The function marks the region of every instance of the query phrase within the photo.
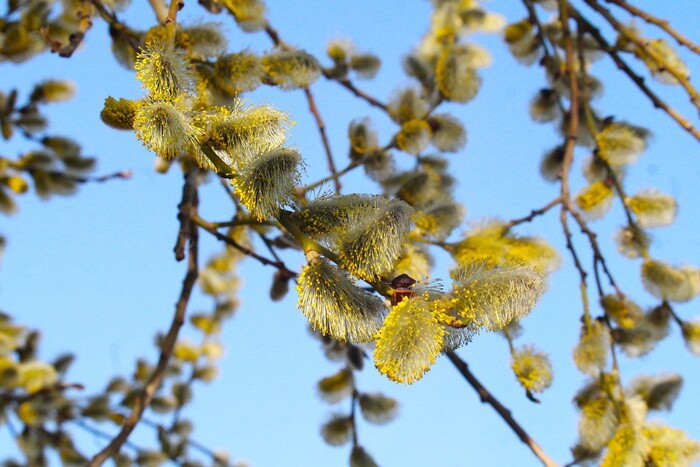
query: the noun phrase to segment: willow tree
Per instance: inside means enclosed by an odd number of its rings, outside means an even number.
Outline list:
[[[38,81],[27,96],[12,88],[9,62],[23,64],[52,52],[51,60],[76,60],[96,29],[108,25],[112,48],[104,54],[130,71],[142,98],[106,95],[98,124],[128,132],[156,157],[155,171],[182,174],[181,198],[170,204],[179,221],[173,259],[184,262],[185,274],[171,321],[156,338],[158,360],[139,359],[131,376],[116,375],[99,390],[70,377],[71,354],[50,360],[38,353],[39,333],[10,316],[23,310],[0,314],[0,423],[17,443],[5,465],[45,465],[58,458],[66,465],[99,465],[111,458],[117,465],[202,464],[232,465],[227,456],[196,436],[197,413],[187,412],[195,394],[206,399],[207,388],[195,385],[216,380],[224,347],[222,328],[239,307],[237,296],[242,278],[275,301],[296,293],[296,309],[283,309],[307,325],[338,371],[318,380],[316,390],[336,410],[319,429],[329,445],[347,445],[350,466],[374,466],[391,447],[374,446],[361,430],[363,423],[383,424],[398,416],[398,400],[360,385],[359,372],[377,372],[397,384],[420,385],[438,358],[455,366],[454,385],[464,379],[544,465],[599,462],[606,466],[680,466],[693,464],[700,457],[700,445],[680,429],[655,419],[658,411],[671,409],[684,381],[680,373],[630,376],[627,361],[649,354],[676,329],[691,353],[700,354],[700,325],[681,306],[700,293],[700,268],[656,256],[651,230],[674,223],[678,200],[660,189],[643,187],[628,181],[652,134],[633,120],[635,115],[613,116],[596,102],[606,82],[628,81],[642,103],[676,124],[679,135],[693,152],[700,135],[695,123],[700,100],[682,56],[695,57],[700,47],[662,18],[623,0],[521,0],[521,17],[503,18],[475,0],[432,0],[425,35],[400,59],[405,75],[386,102],[357,82],[375,78],[382,64],[378,54],[361,50],[348,39],[330,38],[323,57],[303,49],[277,29],[260,0],[200,0],[199,5],[152,0],[150,26],[142,28],[127,20],[132,7],[120,0],[9,1],[0,22],[0,55],[4,61],[0,108],[3,139],[22,149],[0,155],[0,205],[4,214],[14,214],[19,197],[32,192],[43,198],[74,193],[81,185],[130,178],[127,170],[108,175],[91,175],[96,159],[83,154],[79,141],[50,133],[44,106],[73,97],[74,85],[58,79]],[[452,168],[468,140],[461,109],[479,98],[483,68],[490,65],[491,53],[479,44],[480,33],[500,35],[525,74],[535,72],[541,89],[531,88],[530,119],[556,129],[532,182],[556,186],[551,200],[528,200],[530,211],[507,221],[495,210],[489,219],[469,219],[455,189],[463,176]],[[555,379],[547,342],[525,343],[529,329],[520,322],[534,312],[563,262],[579,277],[575,283],[556,285],[578,303],[563,310],[580,339],[570,343],[571,363],[586,379],[572,397],[579,417],[570,457],[554,460],[527,431],[528,420],[518,420],[464,362],[471,344],[490,332],[501,334],[511,359],[510,369],[526,400],[538,403]],[[366,114],[348,116],[347,128],[328,127],[313,87],[324,80],[366,107]],[[297,126],[289,114],[304,112],[255,99],[266,88],[302,95],[315,125]],[[225,205],[213,219],[202,212],[203,184],[221,184]],[[595,220],[614,216],[620,227],[614,238],[618,252],[601,241]],[[290,141],[303,132],[316,132],[321,139],[316,154],[306,154]],[[203,239],[219,244],[219,252],[204,261],[198,256]],[[243,262],[265,265],[265,283],[249,276]],[[625,290],[631,270],[648,294],[638,296]],[[246,43],[227,41],[224,25],[247,32]],[[210,310],[192,309],[191,296],[209,296]],[[549,217],[560,227],[528,233]],[[628,258],[628,269],[614,270],[611,257]],[[451,258],[447,271],[435,267],[435,256]],[[337,132],[343,135],[342,157],[330,139]],[[148,427],[153,436],[129,437],[138,426]],[[187,10],[216,21],[188,21]],[[86,433],[101,440],[99,448],[83,441]],[[602,78],[595,77],[598,62],[609,66]],[[509,114],[527,116],[523,109],[509,109]]]

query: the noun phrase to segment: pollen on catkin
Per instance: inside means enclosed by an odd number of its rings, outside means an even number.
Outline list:
[[[650,134],[647,130],[634,126],[625,122],[614,122],[606,127],[596,135],[597,151],[599,157],[615,167],[631,164],[635,162],[646,148],[647,145],[646,140]]]
[[[405,384],[410,384],[422,377],[442,351],[445,330],[438,320],[434,308],[430,302],[421,297],[416,297],[408,299],[404,299],[392,308],[377,336],[377,343],[374,355],[375,365],[379,371],[393,381]]]
[[[339,255],[344,265],[351,273],[364,280],[376,280],[383,274],[391,271],[396,260],[401,256],[406,235],[410,232],[412,207],[400,200],[391,200],[377,209],[373,213],[361,217],[341,241]]]
[[[431,129],[429,124],[424,120],[410,120],[402,124],[401,129],[396,138],[397,147],[401,150],[410,154],[417,155],[424,151],[430,142],[431,138]]]
[[[189,101],[185,98],[181,98],[174,101],[154,101],[148,100],[141,103],[136,111],[133,124],[137,137],[145,147],[155,152],[158,156],[169,159],[187,154],[200,152],[199,145],[199,139],[203,133],[201,129],[196,126],[189,106]],[[208,163],[203,159],[202,166],[207,167]]]
[[[317,80],[321,73],[321,66],[315,57],[308,53],[302,50],[287,50],[279,49],[263,57],[261,63],[269,81],[284,90],[289,90],[303,88],[312,84]]]
[[[601,181],[597,181],[585,187],[574,197],[577,205],[586,219],[591,220],[599,219],[607,213],[611,207],[614,195],[612,188],[607,184]]]
[[[681,326],[682,334],[685,341],[685,344],[689,351],[695,355],[700,356],[700,320],[696,320],[690,321],[684,321]]]
[[[388,103],[387,108],[392,119],[398,123],[403,123],[422,118],[426,115],[429,107],[427,101],[421,96],[419,91],[413,87],[408,87],[396,91]]]
[[[173,101],[182,94],[193,92],[195,88],[196,78],[184,51],[175,47],[174,43],[155,40],[147,44],[146,49],[138,55],[135,67],[137,74],[137,79],[142,82],[142,87],[148,91],[150,99],[156,101]]]
[[[288,129],[293,124],[286,114],[270,106],[246,106],[243,101],[237,101],[233,108],[219,108],[216,116],[210,119],[209,126],[209,143],[213,148],[227,152],[234,161],[243,163],[252,159],[260,154],[278,147],[286,141]]]
[[[265,72],[259,57],[253,53],[244,50],[240,52],[224,55],[217,59],[214,64],[214,75],[216,83],[227,92],[234,95],[243,92],[251,91],[259,87],[262,83]]]
[[[263,28],[266,22],[265,16],[266,10],[263,0],[223,0],[222,4],[232,12],[238,24],[244,32],[253,32]]]
[[[580,339],[573,351],[574,362],[580,371],[593,377],[598,377],[601,372],[605,370],[610,349],[610,342],[611,338],[610,333],[607,328],[599,321],[594,320],[590,322],[590,326],[583,326]]]
[[[651,465],[659,467],[690,467],[696,464],[700,457],[700,443],[688,437],[686,433],[682,431],[668,426],[655,423],[646,423],[642,429],[643,434],[650,444],[650,449],[647,455],[647,462]]]
[[[672,196],[660,192],[656,190],[644,190],[626,199],[625,202],[634,213],[641,227],[657,227],[670,225],[674,220],[676,216],[678,208],[676,201]]]
[[[651,259],[647,259],[642,265],[642,281],[645,288],[648,292],[659,299],[677,302],[686,302],[697,296],[700,291],[700,269],[690,266],[674,267],[664,262]]]
[[[645,459],[650,447],[640,428],[630,423],[626,423],[619,426],[612,439],[608,442],[606,452],[599,467],[639,466],[645,465]]]
[[[482,326],[491,331],[500,330],[514,320],[519,320],[526,316],[536,304],[544,291],[545,285],[542,274],[531,268],[520,265],[489,266],[487,262],[475,262],[463,265],[451,273],[453,280],[453,290],[450,296],[451,306],[461,319],[475,322],[478,326]]]
[[[135,101],[122,98],[118,100],[110,96],[105,99],[104,107],[100,114],[101,120],[107,125],[114,129],[129,130],[134,130],[134,121],[139,104]]]
[[[546,353],[539,351],[533,346],[523,346],[522,348],[515,350],[512,359],[511,367],[519,382],[527,391],[538,393],[542,392],[550,386],[553,380],[552,367],[550,360]]]
[[[201,60],[222,55],[226,50],[228,44],[225,36],[221,30],[221,25],[217,23],[204,23],[188,27],[183,29],[183,34],[187,36],[190,55],[193,59]]]
[[[456,45],[457,46],[448,47],[443,51],[437,63],[435,74],[438,88],[441,94],[445,99],[457,102],[464,103],[473,99],[476,95],[481,84],[481,80],[476,71],[470,54],[463,47]]]
[[[461,224],[466,212],[464,206],[450,199],[442,201],[437,201],[426,206],[423,206],[416,210],[412,217],[416,227],[416,231],[423,236],[441,241],[447,238],[455,228]]]
[[[32,99],[41,102],[60,102],[70,100],[75,94],[76,85],[72,82],[67,80],[46,80],[35,87],[32,93]]]
[[[298,167],[301,161],[300,153],[291,148],[281,147],[267,152],[257,157],[242,167],[238,177],[234,180],[235,190],[253,217],[261,221],[275,217],[281,208],[290,203],[295,186],[299,183],[300,177]]]
[[[323,195],[313,200],[300,210],[300,226],[302,230],[313,238],[326,244],[332,244],[346,234],[351,227],[353,222],[360,218],[371,214],[380,206],[385,204],[388,200],[382,196],[358,194],[351,194],[347,195]]]
[[[354,284],[347,273],[334,266],[325,258],[316,257],[304,268],[299,278],[297,289],[299,296],[297,306],[307,318],[312,328],[322,334],[341,341],[359,342],[369,342],[380,328],[386,307],[382,299],[367,292]]]
[[[601,450],[608,442],[612,438],[619,423],[613,403],[608,397],[602,396],[580,402],[580,411],[578,425],[579,443],[586,448],[594,452]]]

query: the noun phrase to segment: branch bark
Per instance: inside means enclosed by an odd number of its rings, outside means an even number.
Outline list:
[[[109,458],[117,454],[141,419],[162,381],[174,348],[180,329],[184,323],[187,306],[194,286],[198,277],[198,233],[197,228],[191,220],[191,216],[196,212],[198,201],[196,189],[196,172],[189,171],[185,175],[181,208],[181,213],[186,210],[189,214],[180,217],[181,227],[185,224],[189,240],[188,251],[188,266],[169,331],[163,341],[158,362],[148,381],[139,394],[136,400],[130,416],[125,421],[120,431],[107,446],[94,456],[87,465],[91,467],[96,467],[101,465]],[[189,202],[185,210],[182,205],[185,201]]]
[[[552,459],[547,454],[532,438],[513,417],[509,409],[502,405],[480,382],[469,369],[467,363],[462,360],[453,350],[445,354],[457,369],[478,394],[482,403],[490,404],[494,409],[514,432],[522,442],[528,446],[533,453],[542,463],[545,467],[556,467],[559,465]]]

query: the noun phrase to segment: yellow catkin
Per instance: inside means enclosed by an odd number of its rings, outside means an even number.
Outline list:
[[[299,277],[297,289],[299,296],[297,306],[307,318],[313,329],[338,340],[356,342],[370,342],[380,327],[386,307],[381,299],[356,286],[345,272],[339,270],[324,258],[318,257],[306,266]]]
[[[394,306],[386,319],[383,327],[377,335],[377,344],[374,356],[375,365],[379,371],[393,381],[405,384],[410,384],[422,377],[428,370],[442,350],[445,331],[439,322],[433,307],[430,302],[421,297],[406,299]]]

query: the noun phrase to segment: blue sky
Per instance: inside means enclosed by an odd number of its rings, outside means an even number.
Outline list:
[[[130,168],[133,178],[83,186],[76,196],[43,201],[24,195],[17,216],[0,218],[0,231],[9,240],[0,270],[0,309],[13,315],[18,323],[42,329],[42,356],[48,360],[67,350],[79,355],[67,379],[85,384],[87,394],[100,391],[112,375],[131,373],[136,356],[156,360],[152,335],[168,327],[185,268],[173,259],[172,248],[177,230],[176,207],[180,197],[181,177],[175,169],[163,176],[152,171],[154,157],[130,134],[109,129],[97,119],[106,96],[140,98],[140,83],[110,57],[106,26],[97,21],[83,48],[68,61],[48,54],[23,65],[2,64],[0,88],[18,87],[24,96],[34,83],[50,77],[75,80],[79,90],[73,101],[47,107],[52,133],[73,137],[83,145],[84,153],[97,155],[100,175]],[[234,460],[248,460],[253,466],[346,466],[349,448],[326,446],[317,431],[333,409],[316,397],[314,383],[338,368],[324,359],[317,341],[310,337],[293,293],[277,304],[266,299],[273,270],[248,261],[243,267],[242,306],[222,332],[227,355],[220,361],[221,377],[208,386],[196,385],[195,401],[186,413],[196,422],[195,438],[212,448],[226,448]],[[559,187],[542,181],[537,171],[542,154],[561,140],[551,126],[534,124],[528,118],[528,100],[545,83],[540,69],[520,66],[508,53],[499,36],[474,36],[473,40],[491,49],[494,64],[483,72],[483,86],[476,100],[466,106],[444,106],[465,123],[469,135],[466,149],[451,156],[452,172],[459,180],[456,197],[466,205],[468,222],[487,217],[509,219],[523,216],[555,197]],[[409,387],[392,384],[369,365],[358,377],[358,389],[389,394],[401,402],[400,416],[381,428],[360,422],[360,441],[382,466],[540,465],[490,408],[482,404],[445,357],[421,380]],[[543,236],[562,252],[563,267],[551,277],[548,292],[524,323],[525,331],[518,343],[535,342],[552,357],[556,380],[537,406],[526,399],[510,370],[508,346],[501,337],[484,333],[458,352],[482,380],[554,459],[565,464],[576,438],[576,416],[570,398],[585,379],[572,365],[571,350],[577,339],[581,311],[577,275],[565,250],[556,212],[518,228],[517,233]],[[604,59],[592,69],[606,84],[605,94],[596,104],[602,112],[650,129],[654,135],[648,150],[626,176],[630,192],[651,186],[676,196],[681,206],[674,226],[654,231],[653,257],[674,263],[700,265],[700,250],[695,243],[700,227],[697,187],[700,160],[697,142],[641,97],[626,79],[615,74],[614,67]],[[414,46],[428,27],[428,1],[319,1],[294,2],[268,1],[269,19],[286,40],[322,58],[328,39],[350,36],[360,49],[375,52],[384,62],[376,80],[357,84],[383,101],[408,80],[401,72],[401,57]],[[697,357],[689,355],[677,330],[650,355],[637,360],[622,359],[622,379],[627,381],[639,373],[681,372],[686,382],[673,412],[658,416],[700,440],[700,426],[695,415],[700,402],[700,376]],[[357,117],[371,116],[384,142],[396,131],[387,118],[353,97],[338,85],[320,80],[313,88],[339,167],[347,161],[347,124]],[[291,141],[308,161],[307,182],[322,176],[326,166],[318,134],[302,93],[265,89],[246,96],[253,103],[268,103],[290,113],[295,122]],[[624,217],[618,204],[604,220],[593,223],[621,288],[645,308],[657,303],[639,284],[639,262],[620,258],[611,236]],[[639,5],[668,18],[697,42],[698,5],[692,0],[680,0],[662,9],[656,2],[640,1]],[[214,178],[202,190],[202,218],[224,221],[232,212]],[[242,35],[228,17],[218,16],[228,35],[230,49],[266,50],[271,44],[262,34]],[[519,2],[496,0],[485,5],[512,21],[525,15]],[[662,95],[697,122],[680,90],[654,84]],[[123,16],[131,24],[148,27],[154,16],[141,4]],[[179,16],[182,23],[210,19],[191,1]],[[344,184],[346,192],[377,191],[354,174]],[[700,315],[697,301],[676,308],[685,320]],[[203,232],[203,260],[222,246]],[[446,277],[450,259],[439,253],[435,277]],[[191,301],[190,311],[207,310],[211,304],[201,295]],[[86,436],[82,442],[88,453],[98,451],[103,442]],[[152,430],[139,428],[134,441],[150,445]],[[286,265],[298,268],[304,259],[298,254],[285,254]],[[592,259],[581,237],[576,242],[588,266]],[[0,426],[0,447],[10,445],[9,432]],[[575,191],[583,184],[578,164],[573,177]],[[4,146],[3,153],[14,154],[26,146]],[[697,71],[697,60],[687,60],[691,71]]]

